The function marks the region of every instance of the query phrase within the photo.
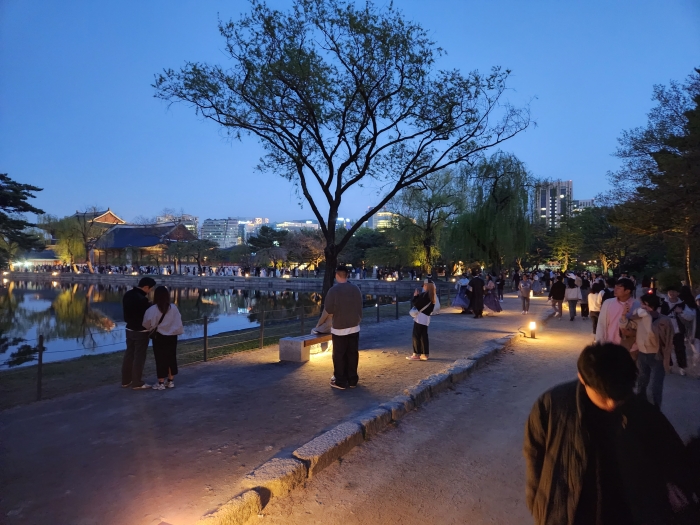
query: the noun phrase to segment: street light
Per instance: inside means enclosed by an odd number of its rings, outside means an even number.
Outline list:
[[[529,323],[530,335],[531,338],[536,338],[536,322],[533,321]]]

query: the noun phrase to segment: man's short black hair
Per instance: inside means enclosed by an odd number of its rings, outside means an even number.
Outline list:
[[[149,277],[144,277],[142,278],[141,278],[138,284],[139,288],[147,286],[151,288],[153,288],[156,286],[156,282],[153,278]]]
[[[655,294],[648,293],[643,295],[640,299],[640,301],[655,310],[660,307],[660,301],[659,297]]]
[[[584,384],[609,398],[618,401],[623,401],[633,394],[637,378],[637,367],[628,350],[622,346],[612,343],[595,344],[585,347],[578,359],[577,365],[578,371],[583,379]]]
[[[564,277],[561,275],[557,275],[557,278],[556,276],[557,281],[563,281]]]
[[[611,288],[612,288],[616,285],[617,281],[617,279],[613,277],[608,277],[606,280],[607,286]]]
[[[616,286],[621,286],[627,290],[632,291],[636,288],[635,287],[634,283],[631,279],[627,278],[621,278],[616,282]]]
[[[669,286],[666,288],[666,292],[671,291],[679,292],[677,291],[679,291],[677,287],[672,285],[673,286]]]
[[[341,265],[343,264],[339,265],[338,265],[336,269],[336,272],[343,272],[347,274],[349,273],[349,269],[348,269],[347,265]]]

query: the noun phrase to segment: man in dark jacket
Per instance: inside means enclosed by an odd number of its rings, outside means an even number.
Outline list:
[[[563,281],[563,275],[558,275],[555,282],[552,285],[549,293],[548,298],[552,300],[552,305],[555,311],[555,317],[559,317],[561,320],[562,312],[562,306],[566,291],[566,286]]]
[[[151,305],[146,295],[156,286],[155,280],[149,277],[144,277],[139,281],[138,286],[125,293],[123,299],[123,314],[126,325],[126,349],[122,366],[122,387],[131,387],[136,390],[144,390],[152,387],[142,380],[142,376],[149,342],[149,332],[142,325],[145,312]]]
[[[484,300],[484,291],[485,283],[478,269],[472,271],[473,278],[470,281],[469,286],[471,287],[472,297],[470,306],[474,313],[474,318],[483,318]]]
[[[585,347],[578,361],[578,381],[562,384],[543,394],[534,405],[526,425],[524,451],[527,467],[526,502],[538,525],[661,525],[677,523],[681,515],[688,520],[679,523],[695,523],[695,509],[692,502],[692,473],[688,469],[687,452],[681,440],[665,416],[646,401],[633,394],[638,369],[628,351],[620,345],[607,343]]]

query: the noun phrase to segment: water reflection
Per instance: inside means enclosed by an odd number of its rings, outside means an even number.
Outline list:
[[[0,292],[0,367],[13,367],[35,361],[39,334],[44,336],[44,358],[46,362],[68,359],[83,355],[121,350],[124,346],[125,335],[121,301],[129,287],[122,285],[19,281],[4,280]],[[204,317],[208,317],[208,332],[211,336],[225,332],[258,327],[264,310],[266,325],[286,322],[297,317],[303,305],[306,318],[320,315],[321,295],[316,292],[197,288],[171,288],[171,298],[180,310],[185,326],[185,338],[202,337]],[[373,306],[377,302],[384,304],[393,302],[395,297],[366,295],[365,306]]]

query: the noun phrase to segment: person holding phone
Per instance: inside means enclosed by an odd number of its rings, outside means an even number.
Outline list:
[[[429,280],[423,286],[422,291],[416,288],[412,301],[412,305],[418,312],[414,319],[412,339],[413,345],[413,354],[405,359],[415,361],[427,361],[429,358],[429,350],[428,327],[430,323],[430,316],[434,308],[436,301],[436,293],[435,284]]]

